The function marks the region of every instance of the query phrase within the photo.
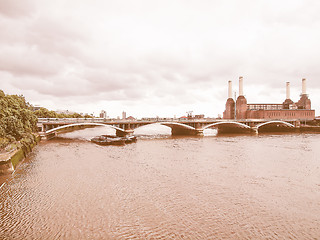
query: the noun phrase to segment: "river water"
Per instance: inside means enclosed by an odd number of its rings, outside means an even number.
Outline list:
[[[136,131],[140,135],[137,143],[121,146],[99,146],[88,141],[91,137],[111,132],[107,127],[88,129],[62,135],[62,138],[41,142],[32,153],[19,167],[12,176],[6,179],[0,190],[0,239],[320,239],[320,135],[312,134],[298,134],[247,136],[216,136],[214,131],[208,131],[204,137],[170,138],[168,128],[161,126],[149,126]]]

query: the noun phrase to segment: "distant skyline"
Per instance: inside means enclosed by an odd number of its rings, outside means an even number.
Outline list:
[[[119,0],[115,1],[101,0],[54,0],[0,0],[0,87],[6,94],[23,94],[31,104],[45,107],[51,110],[66,110],[98,115],[104,109],[110,117],[121,116],[123,111],[135,117],[169,117],[186,115],[187,111],[212,117],[216,117],[223,113],[228,93],[227,89],[229,80],[233,80],[233,91],[238,91],[238,76],[244,76],[244,93],[249,103],[282,103],[286,97],[286,81],[291,82],[291,99],[296,102],[300,98],[302,77],[307,79],[307,92],[312,102],[312,109],[316,109],[316,115],[320,115],[320,47],[320,2],[316,0],[259,0],[255,1],[245,0]]]

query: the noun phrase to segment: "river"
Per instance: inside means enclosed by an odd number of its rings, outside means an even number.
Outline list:
[[[216,136],[213,130],[206,132],[204,137],[187,137],[173,138],[169,136],[170,131],[164,126],[148,126],[136,131],[139,137],[138,142],[122,146],[99,146],[88,141],[91,137],[113,131],[106,127],[87,129],[65,134],[54,140],[42,141],[12,175],[5,179],[0,191],[0,239],[320,239],[320,134],[270,134],[255,136]]]

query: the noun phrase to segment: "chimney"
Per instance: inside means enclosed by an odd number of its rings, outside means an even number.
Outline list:
[[[239,78],[239,96],[243,96],[243,78],[241,75]]]
[[[232,98],[232,81],[228,81],[228,98]]]
[[[290,82],[286,82],[286,99],[290,99]]]
[[[306,95],[307,94],[306,91],[306,80],[304,77],[302,80],[302,95]]]

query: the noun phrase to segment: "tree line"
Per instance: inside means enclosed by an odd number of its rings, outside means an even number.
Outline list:
[[[54,111],[50,111],[45,108],[41,108],[35,111],[33,106],[24,99],[26,98],[22,95],[9,95],[5,94],[1,89],[0,92],[0,150],[2,149],[10,143],[18,141],[23,144],[23,142],[35,137],[32,133],[37,131],[37,124],[38,118],[81,118],[83,117],[88,118],[93,117],[87,114],[83,116],[78,113],[66,114],[61,113],[57,113]]]
[[[93,116],[87,114],[83,115],[82,115],[78,113],[68,113],[70,114],[62,113],[58,113],[54,111],[51,110],[51,111],[45,108],[41,107],[41,108],[37,110],[34,112],[37,117],[40,118],[92,118]]]

